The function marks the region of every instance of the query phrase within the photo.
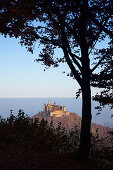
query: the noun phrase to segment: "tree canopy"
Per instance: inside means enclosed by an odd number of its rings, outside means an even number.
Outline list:
[[[25,45],[27,47],[28,51],[33,52],[34,46],[36,41],[38,41],[42,48],[39,57],[36,61],[41,63],[48,67],[53,66],[57,68],[60,62],[66,62],[70,69],[70,76],[77,80],[77,81],[80,86],[82,94],[82,120],[80,145],[79,152],[79,156],[83,158],[87,158],[90,148],[90,136],[91,114],[91,86],[93,87],[102,88],[102,93],[95,96],[94,99],[97,100],[107,94],[112,99],[113,75],[112,69],[113,53],[113,0],[84,0],[86,1],[80,0],[38,0],[5,0],[0,2],[0,24],[1,22],[0,32],[5,36],[9,35],[11,37],[20,37],[20,41],[21,45]],[[55,57],[55,49],[62,49],[63,56]],[[104,45],[102,45],[106,42],[105,48]]]

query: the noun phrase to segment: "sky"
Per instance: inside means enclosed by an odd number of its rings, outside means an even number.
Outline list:
[[[39,52],[40,52],[40,48],[38,48],[38,44],[37,43],[33,54],[32,54],[26,50],[25,46],[22,47],[19,42],[19,39],[13,38],[9,38],[7,35],[7,38],[0,34],[0,98],[23,98],[44,97],[76,97],[76,92],[78,91],[79,87],[78,83],[73,79],[72,78],[67,76],[68,73],[70,73],[70,70],[67,64],[62,64],[57,68],[50,67],[50,68],[45,71],[44,72],[45,67],[39,63],[35,62],[35,59],[38,58]],[[57,50],[56,51],[56,56],[63,55],[61,51]],[[107,40],[101,44],[102,47],[106,47],[106,44]],[[97,93],[97,89],[92,89],[92,96],[96,91]],[[63,75],[64,70],[67,74],[64,74]],[[99,44],[97,44],[97,45],[99,49]]]
[[[34,60],[38,57],[40,49],[35,49],[34,54],[27,52],[27,49],[19,44],[19,39],[13,38],[6,37],[8,38],[6,38],[2,35],[0,35],[0,98],[11,98],[26,97],[24,98],[33,97],[74,97],[76,96],[76,92],[79,88],[79,87],[76,81],[62,73],[63,72],[70,73],[70,71],[67,65],[68,64],[62,64],[57,68],[50,68],[45,71],[44,70],[45,67],[39,63],[35,62]],[[57,51],[57,55],[62,55],[61,51]]]

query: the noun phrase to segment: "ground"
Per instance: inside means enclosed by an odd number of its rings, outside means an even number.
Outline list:
[[[76,159],[72,159],[69,154],[57,154],[51,151],[43,151],[39,149],[33,149],[25,147],[21,147],[15,144],[7,143],[0,143],[0,170],[93,170],[93,168],[89,162],[81,162]]]

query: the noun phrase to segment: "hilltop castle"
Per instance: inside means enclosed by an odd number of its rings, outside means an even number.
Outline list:
[[[70,112],[68,112],[66,111],[66,107],[65,106],[57,105],[56,105],[55,101],[53,105],[50,104],[50,99],[47,105],[45,103],[44,106],[44,112],[46,116],[52,116],[59,117],[69,115]]]

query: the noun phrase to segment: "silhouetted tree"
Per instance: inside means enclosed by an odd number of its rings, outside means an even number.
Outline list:
[[[109,69],[111,59],[113,59],[112,54],[113,42],[112,44],[113,32],[113,20],[112,22],[113,14],[113,4],[112,0],[70,0],[28,0],[4,0],[0,8],[0,24],[1,22],[0,32],[6,36],[7,34],[11,36],[19,37],[21,38],[20,43],[28,48],[28,52],[29,51],[33,52],[35,42],[38,41],[42,48],[39,57],[36,61],[41,62],[47,67],[53,66],[56,67],[58,66],[60,62],[66,62],[71,70],[70,76],[77,80],[82,92],[82,117],[81,130],[80,145],[78,155],[80,159],[87,159],[90,149],[91,141],[90,137],[91,115],[91,86],[111,90],[111,82],[112,76],[111,69]],[[59,50],[61,49],[63,53],[63,56],[55,57],[55,49]],[[104,48],[103,44],[106,39],[106,45]]]

